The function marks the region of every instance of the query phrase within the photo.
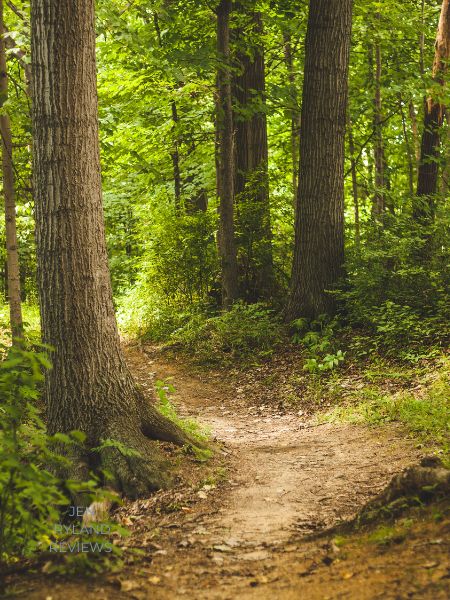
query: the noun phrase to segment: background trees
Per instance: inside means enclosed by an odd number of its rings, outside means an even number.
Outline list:
[[[318,165],[308,164],[309,148],[319,141],[318,129],[307,135],[299,133],[301,105],[309,118],[320,108],[309,95],[313,87],[303,84],[310,70],[305,53],[309,3],[243,0],[229,7],[230,55],[225,61],[218,43],[218,9],[227,5],[183,0],[126,3],[121,0],[99,0],[96,15],[100,141],[106,238],[115,304],[121,328],[144,331],[151,339],[163,339],[220,313],[223,307],[223,264],[218,242],[219,225],[224,216],[215,168],[227,166],[227,228],[236,248],[231,250],[232,289],[224,296],[249,302],[262,301],[272,309],[282,312],[291,283],[292,263],[296,264],[293,286],[300,291],[288,309],[290,316],[309,316],[325,311],[335,311],[352,326],[376,329],[380,311],[407,314],[412,320],[443,319],[447,313],[448,280],[442,268],[448,258],[448,168],[449,144],[447,120],[443,117],[432,135],[439,134],[440,152],[425,160],[420,157],[421,138],[428,135],[424,98],[432,97],[444,108],[447,82],[433,71],[434,45],[442,5],[426,0],[409,0],[394,5],[387,2],[355,2],[349,69],[349,88],[344,168],[330,155],[334,144],[326,144]],[[35,304],[35,261],[30,174],[30,128],[25,69],[29,52],[27,3],[18,1],[5,10],[10,88],[7,106],[12,122],[22,297]],[[432,171],[437,182],[432,223],[412,218],[421,204],[418,183],[425,171]],[[324,257],[335,246],[333,264],[342,263],[342,237],[345,242],[345,268],[317,278],[326,261],[304,268],[306,233],[322,247],[310,255]],[[320,173],[319,184],[309,191],[304,177],[299,202],[297,243],[294,230],[294,208],[299,167],[312,174],[313,165]],[[343,172],[344,202],[338,207],[331,192],[320,188],[330,172]],[[227,100],[227,133],[220,99],[224,79],[230,79],[231,91]],[[315,208],[334,205],[332,212],[309,213],[306,202],[316,194]],[[301,295],[315,287],[316,308],[307,307]],[[331,296],[325,289],[336,281],[339,272],[347,274]],[[332,213],[340,215],[339,227],[331,227]],[[338,232],[339,241],[332,243],[331,229]],[[298,157],[300,142],[306,157]],[[302,127],[311,130],[306,117]]]

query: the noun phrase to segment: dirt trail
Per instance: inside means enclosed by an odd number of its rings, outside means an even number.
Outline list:
[[[212,372],[197,374],[155,352],[129,348],[126,353],[132,369],[140,384],[151,390],[156,379],[170,381],[177,389],[172,399],[181,415],[190,416],[210,427],[215,437],[224,444],[218,452],[227,468],[226,481],[189,488],[191,501],[175,496],[178,509],[170,514],[149,509],[152,499],[139,501],[124,508],[135,524],[134,539],[150,553],[118,574],[96,579],[59,582],[39,576],[37,581],[28,582],[27,600],[150,600],[173,600],[189,598],[195,600],[362,600],[389,599],[446,600],[449,596],[450,568],[446,556],[446,527],[450,534],[450,523],[424,522],[417,534],[394,546],[381,547],[350,541],[343,551],[328,539],[305,541],[304,536],[352,516],[389,481],[393,474],[419,459],[419,452],[396,426],[372,429],[349,425],[328,425],[314,426],[300,415],[279,414],[275,408],[245,405],[230,381],[224,381],[223,374]]]
[[[382,432],[352,425],[327,425],[313,426],[296,415],[285,415],[255,407],[245,407],[235,396],[233,389],[208,381],[156,356],[150,362],[151,369],[159,379],[169,380],[177,387],[173,400],[181,414],[192,416],[210,427],[214,436],[231,452],[233,465],[228,489],[217,511],[198,522],[189,533],[189,551],[183,547],[184,557],[175,558],[175,569],[167,572],[168,597],[221,598],[290,598],[296,587],[279,588],[277,592],[269,585],[259,586],[272,582],[266,574],[274,569],[275,554],[289,550],[289,542],[295,535],[311,533],[352,516],[389,481],[393,474],[417,460],[419,454],[396,427],[385,428]],[[202,590],[207,579],[209,588]],[[161,568],[168,560],[161,559]],[[278,574],[274,580],[280,582]]]

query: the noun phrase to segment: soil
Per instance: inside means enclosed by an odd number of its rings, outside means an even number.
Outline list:
[[[398,521],[394,533],[362,531],[342,539],[331,536],[314,538],[314,534],[355,516],[364,504],[378,494],[396,473],[420,460],[420,451],[398,425],[374,429],[353,425],[315,424],[301,412],[290,413],[280,409],[276,399],[270,404],[248,406],[232,380],[227,380],[222,372],[196,371],[151,349],[128,347],[128,359],[140,384],[151,390],[156,379],[169,381],[177,388],[172,400],[180,415],[192,417],[209,428],[217,442],[216,456],[207,469],[193,458],[191,470],[174,490],[161,492],[150,498],[129,503],[119,511],[119,518],[133,530],[128,545],[138,547],[145,552],[144,556],[130,561],[120,573],[94,578],[62,580],[50,575],[36,574],[10,580],[8,592],[32,600],[108,600],[113,598],[226,600],[243,599],[396,599],[411,598],[437,600],[450,597],[450,521],[445,507],[420,512],[412,518]]]

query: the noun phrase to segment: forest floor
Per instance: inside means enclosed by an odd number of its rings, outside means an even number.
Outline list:
[[[194,369],[151,348],[127,348],[128,360],[140,384],[151,389],[157,379],[170,382],[177,389],[171,399],[181,417],[192,417],[209,428],[217,444],[216,456],[207,467],[192,458],[192,469],[174,489],[126,505],[119,510],[120,519],[133,531],[126,545],[140,548],[145,555],[129,560],[121,572],[101,576],[66,579],[40,573],[11,580],[8,590],[11,597],[44,600],[176,599],[180,598],[229,600],[242,599],[387,599],[448,599],[450,592],[450,522],[445,507],[434,506],[397,520],[394,525],[383,525],[344,536],[314,534],[352,517],[389,482],[393,475],[421,458],[420,450],[397,424],[375,429],[351,424],[318,424],[307,415],[308,410],[281,411],[274,389],[272,401],[258,406],[253,395],[246,402],[234,381],[219,371]]]

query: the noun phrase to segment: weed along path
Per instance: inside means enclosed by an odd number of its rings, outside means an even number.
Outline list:
[[[205,479],[203,465],[195,467],[202,476],[184,482],[177,488],[128,504],[119,511],[133,532],[128,545],[143,548],[144,556],[125,565],[123,571],[91,580],[61,581],[44,585],[42,575],[25,597],[31,600],[108,600],[112,598],[220,600],[254,599],[263,600],[399,599],[408,598],[445,600],[449,590],[442,587],[445,565],[445,549],[438,529],[383,549],[354,541],[343,547],[333,537],[315,538],[311,535],[353,516],[388,483],[392,476],[419,459],[418,451],[395,426],[376,430],[352,425],[315,425],[298,414],[281,414],[276,408],[247,406],[223,374],[212,372],[193,373],[189,368],[150,349],[132,347],[127,350],[128,360],[139,382],[150,389],[158,379],[170,382],[176,390],[171,399],[181,417],[192,417],[210,429],[218,444],[214,465]]]

